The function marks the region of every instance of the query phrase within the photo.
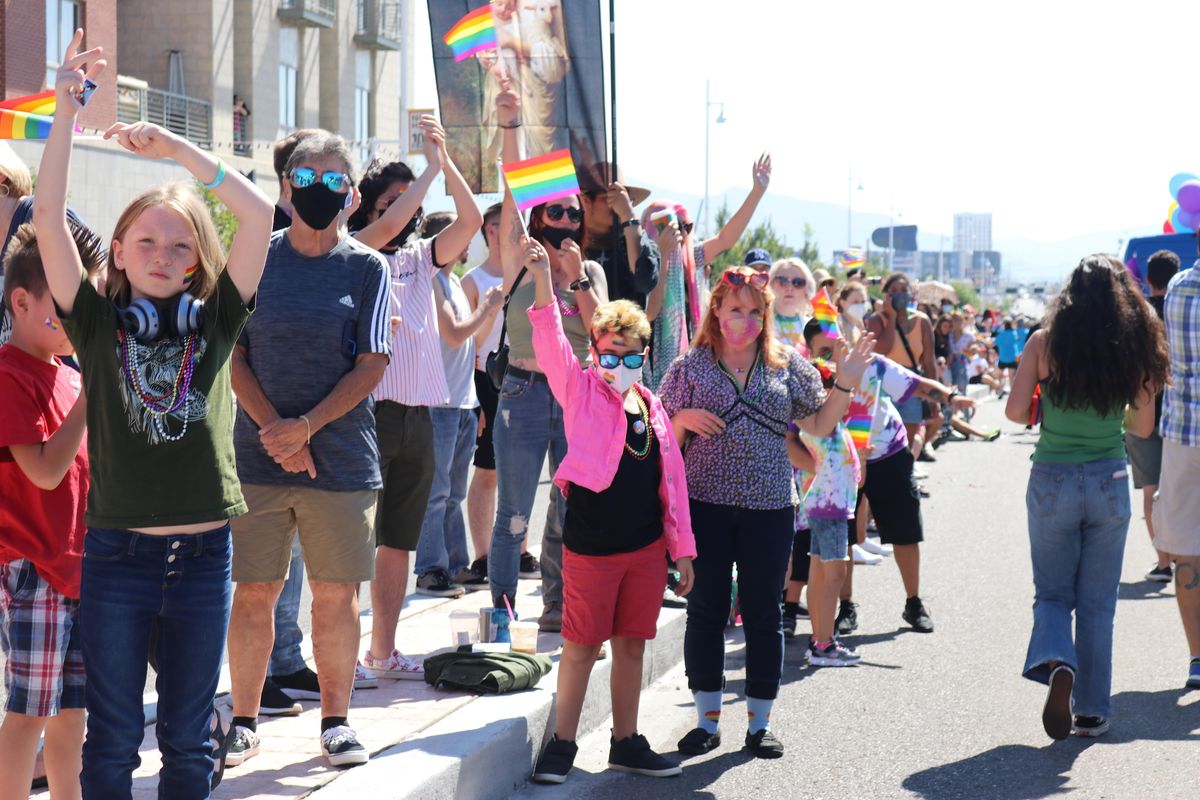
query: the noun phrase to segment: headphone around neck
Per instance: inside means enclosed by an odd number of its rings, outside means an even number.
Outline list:
[[[124,330],[140,341],[147,343],[166,338],[183,337],[200,331],[205,321],[204,303],[187,292],[166,300],[136,299],[127,307],[117,309]]]

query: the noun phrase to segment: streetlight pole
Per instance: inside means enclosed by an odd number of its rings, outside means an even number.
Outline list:
[[[716,120],[718,124],[725,123],[724,108],[724,103],[711,101],[711,80],[706,80],[705,140],[705,180],[704,203],[704,237],[711,237],[710,187],[709,183],[710,171],[710,130],[712,119],[711,112],[712,106],[719,106],[720,112]]]

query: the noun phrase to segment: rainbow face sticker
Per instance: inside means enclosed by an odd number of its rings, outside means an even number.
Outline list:
[[[57,331],[61,330],[60,325],[51,317],[47,316],[44,321],[44,324],[53,331]]]
[[[198,263],[192,265],[186,269],[183,278],[183,286],[188,286],[193,280],[198,270]]]

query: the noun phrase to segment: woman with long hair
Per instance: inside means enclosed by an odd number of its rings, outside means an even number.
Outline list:
[[[740,608],[746,637],[747,657],[746,695],[749,724],[745,747],[757,757],[779,758],[784,746],[769,730],[769,714],[780,683],[783,649],[780,601],[792,546],[794,510],[798,500],[785,439],[790,422],[817,415],[816,433],[828,436],[849,408],[849,393],[861,378],[872,357],[873,337],[865,336],[839,369],[840,381],[826,397],[818,371],[795,350],[776,340],[768,275],[741,266],[726,271],[716,285],[692,349],[672,364],[660,393],[683,451],[697,550],[705,555],[695,563],[695,586],[689,598],[685,650],[686,668],[699,722],[679,743],[680,753],[698,754],[710,751],[721,743],[718,728],[724,683],[724,628],[730,610],[733,564],[738,567]]]
[[[1156,393],[1168,379],[1168,355],[1162,324],[1121,263],[1105,254],[1084,257],[1051,308],[1046,326],[1031,337],[1019,366],[1005,412],[1009,419],[1023,425],[1028,421],[1035,390],[1040,384],[1043,419],[1026,496],[1035,592],[1034,621],[1023,676],[1050,686],[1043,712],[1043,726],[1050,737],[1062,740],[1071,734],[1095,738],[1108,730],[1111,710],[1112,641],[1115,607],[1131,508],[1122,431],[1127,405],[1131,410],[1129,431],[1145,437],[1154,427]]]

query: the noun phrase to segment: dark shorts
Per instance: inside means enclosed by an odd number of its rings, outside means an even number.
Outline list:
[[[1163,440],[1156,430],[1150,437],[1144,438],[1127,433],[1124,437],[1128,458],[1133,474],[1134,488],[1139,489],[1148,486],[1158,486],[1160,481],[1163,449]]]
[[[865,484],[861,492],[868,502],[883,544],[910,545],[923,542],[923,525],[920,507],[920,494],[913,472],[914,460],[910,450],[906,448],[890,456],[868,463]]]
[[[1012,362],[1001,361],[996,365],[1000,369],[1009,369],[1014,370],[1018,368],[1018,363],[1014,361]]]
[[[977,385],[982,384],[982,375],[976,375],[968,379],[968,384],[973,385]]]
[[[476,392],[480,406],[477,412],[483,416],[484,424],[482,435],[477,436],[473,464],[476,469],[496,470],[496,464],[493,440],[493,423],[496,416],[499,394],[485,371],[475,370],[474,377]]]
[[[435,469],[432,419],[428,408],[423,406],[407,406],[389,401],[376,401],[375,414],[383,485],[376,508],[376,545],[411,551],[416,549],[424,519]]]

